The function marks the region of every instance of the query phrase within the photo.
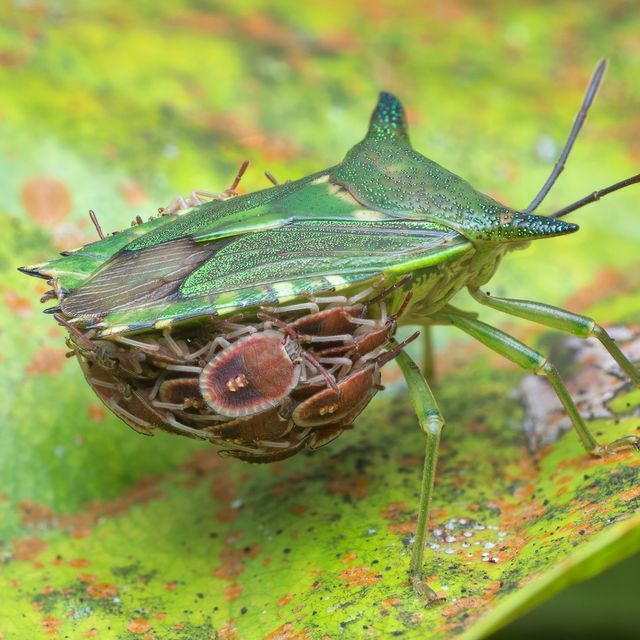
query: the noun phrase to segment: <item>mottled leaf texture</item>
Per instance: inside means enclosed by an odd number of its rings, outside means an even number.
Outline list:
[[[144,251],[152,239],[176,243],[162,264],[163,281],[143,285],[148,310],[195,264],[193,293],[215,276],[218,287],[260,282],[249,261],[237,272],[221,259],[217,272],[198,277],[213,250],[252,252],[252,235],[273,239],[269,252],[301,248],[278,268],[324,277],[322,260],[306,261],[298,211],[321,212],[323,222],[353,233],[353,211],[369,211],[395,184],[369,184],[379,195],[330,191],[324,177],[363,136],[370,108],[380,89],[392,90],[410,108],[411,142],[416,147],[496,200],[521,209],[539,189],[567,132],[594,63],[610,53],[609,71],[581,138],[556,188],[536,213],[548,212],[638,170],[638,25],[633,2],[583,11],[573,2],[556,3],[553,13],[534,4],[474,3],[300,3],[266,0],[204,8],[204,3],[133,3],[116,0],[78,4],[4,3],[0,11],[0,174],[2,178],[0,284],[0,639],[288,640],[348,638],[481,638],[573,582],[593,575],[640,549],[640,469],[638,456],[626,451],[602,460],[589,460],[547,392],[544,381],[524,376],[496,356],[444,329],[436,334],[438,401],[446,419],[427,548],[428,575],[444,602],[427,605],[406,583],[424,444],[399,374],[389,366],[386,385],[349,431],[324,449],[260,468],[219,457],[207,444],[162,434],[150,439],[134,433],[99,405],[76,363],[65,360],[64,333],[36,302],[48,285],[14,271],[98,239],[86,213],[93,207],[105,232],[128,229],[70,255],[57,265],[71,289],[130,242]],[[491,294],[536,299],[592,314],[607,326],[616,324],[619,343],[628,354],[639,353],[638,195],[636,187],[571,215],[581,231],[507,256],[489,287]],[[599,347],[513,321],[508,330],[555,359],[596,437],[603,443],[638,429],[638,393],[625,383]],[[266,188],[265,168],[279,178],[287,206],[273,206],[259,195],[251,212],[229,199],[224,225],[205,206],[196,235],[181,241],[181,214],[128,226],[137,214],[146,220],[178,193],[226,189],[244,157],[253,162],[239,187],[246,193]],[[127,322],[131,297],[156,253],[148,248],[117,290],[119,322]],[[356,258],[378,272],[375,231],[359,236],[365,255]],[[414,246],[435,239],[439,231],[403,222]],[[394,114],[375,122],[383,136],[392,134]],[[311,174],[302,193],[285,181]],[[277,235],[285,218],[301,235]],[[499,314],[482,311],[482,319],[506,326]],[[351,256],[344,255],[340,275],[348,278]],[[451,251],[466,246],[452,234]],[[464,297],[458,304],[477,311]]]

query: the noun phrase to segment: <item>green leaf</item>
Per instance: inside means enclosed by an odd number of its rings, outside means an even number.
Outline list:
[[[588,459],[572,431],[534,457],[527,453],[521,426],[524,416],[515,393],[519,375],[484,353],[466,357],[462,368],[451,345],[448,350],[451,367],[441,378],[437,393],[448,420],[441,452],[427,559],[432,585],[447,601],[430,606],[412,592],[406,577],[418,496],[423,441],[404,388],[392,369],[388,387],[357,422],[357,428],[326,449],[271,466],[257,467],[219,458],[211,447],[173,436],[140,437],[103,411],[84,382],[78,366],[62,358],[60,332],[51,337],[51,319],[36,312],[31,301],[21,299],[19,274],[7,273],[8,294],[14,313],[29,313],[28,332],[15,314],[2,335],[2,351],[13,367],[3,382],[5,412],[0,444],[1,523],[5,557],[0,631],[8,638],[39,637],[48,629],[77,637],[95,630],[126,639],[147,630],[155,638],[211,638],[215,632],[249,638],[278,633],[338,636],[345,628],[355,635],[367,629],[382,635],[403,631],[411,638],[430,628],[431,638],[464,633],[478,639],[574,580],[582,579],[637,550],[640,541],[638,457],[625,452],[601,461]],[[623,401],[632,394],[621,385],[615,394],[618,422],[604,418],[590,423],[604,442],[631,432],[638,426]],[[23,244],[31,253],[42,240],[39,230],[20,229]]]
[[[334,164],[364,132],[373,99],[380,88],[394,89],[411,110],[413,145],[506,204],[529,202],[552,166],[531,150],[547,131],[556,145],[563,141],[593,64],[605,51],[618,51],[568,168],[543,209],[549,211],[637,170],[637,61],[623,53],[636,36],[634,22],[605,9],[576,13],[573,5],[558,6],[553,19],[530,5],[472,10],[461,2],[457,21],[443,10],[430,12],[426,28],[421,4],[404,8],[404,18],[381,30],[380,17],[395,15],[395,5],[383,3],[366,15],[343,3],[334,12],[312,4],[258,1],[204,11],[184,3],[126,3],[121,0],[52,9],[0,8],[0,81],[3,91],[0,131],[1,219],[0,414],[0,638],[152,638],[156,640],[357,637],[482,637],[572,582],[583,579],[639,550],[639,456],[628,453],[590,461],[572,431],[532,456],[521,427],[533,418],[521,405],[521,374],[481,349],[438,332],[439,403],[446,417],[426,563],[435,589],[447,599],[441,604],[425,604],[410,590],[406,578],[418,493],[423,442],[402,383],[390,368],[387,386],[349,432],[323,450],[264,468],[221,459],[205,444],[166,435],[148,438],[135,434],[103,409],[86,384],[76,363],[64,360],[64,335],[36,303],[47,287],[14,271],[17,266],[50,260],[56,252],[97,239],[85,212],[95,207],[106,232],[126,226],[137,213],[146,218],[176,195],[198,187],[222,191],[246,156],[254,165],[241,184],[248,191],[266,186],[260,172],[268,167],[282,182]],[[506,259],[491,284],[492,293],[544,300],[638,329],[637,191],[630,190],[575,214],[582,229],[571,237],[545,242]],[[611,413],[589,421],[602,443],[637,430],[637,393],[621,385],[606,404]],[[559,353],[568,364],[580,358],[550,333],[527,333],[510,328],[546,353]],[[566,34],[580,38],[580,46],[567,58]],[[518,64],[504,65],[505,55],[518,57]],[[604,385],[598,368],[588,374]]]

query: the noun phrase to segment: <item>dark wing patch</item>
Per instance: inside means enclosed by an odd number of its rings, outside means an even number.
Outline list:
[[[263,304],[278,304],[321,292],[348,290],[385,273],[392,279],[407,273],[450,261],[472,249],[471,243],[454,231],[427,222],[409,221],[332,221],[312,220],[291,224],[279,229],[252,233],[206,242],[199,242],[185,238],[134,251],[123,250],[62,303],[64,313],[99,329],[102,336],[141,331],[169,324],[256,308]]]
[[[189,238],[182,238],[154,246],[134,251],[123,250],[98,270],[80,287],[69,294],[61,303],[62,310],[67,317],[93,321],[109,313],[131,309],[144,308],[159,302],[173,299],[185,278],[209,259],[224,242],[213,244],[196,243]]]

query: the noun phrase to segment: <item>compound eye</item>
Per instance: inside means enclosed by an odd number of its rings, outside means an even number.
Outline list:
[[[216,412],[222,415],[232,417],[250,416],[279,405],[297,385],[301,370],[301,364],[292,360],[297,350],[291,340],[278,331],[266,330],[243,338],[226,348],[212,359],[205,367],[200,375],[199,384],[201,393],[208,405]]]

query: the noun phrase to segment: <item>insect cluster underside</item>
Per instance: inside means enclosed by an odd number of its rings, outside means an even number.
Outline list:
[[[121,336],[104,339],[95,338],[93,330],[72,329],[67,343],[79,360],[86,379],[107,407],[135,430],[148,435],[157,429],[206,440],[223,448],[219,453],[252,462],[271,462],[284,459],[304,449],[322,447],[350,427],[380,387],[380,368],[399,353],[406,343],[391,346],[399,312],[388,316],[384,299],[390,290],[377,293],[371,288],[350,298],[325,298],[287,307],[268,309],[247,319],[241,314],[224,319],[213,319],[209,325],[169,329],[137,336]]]

